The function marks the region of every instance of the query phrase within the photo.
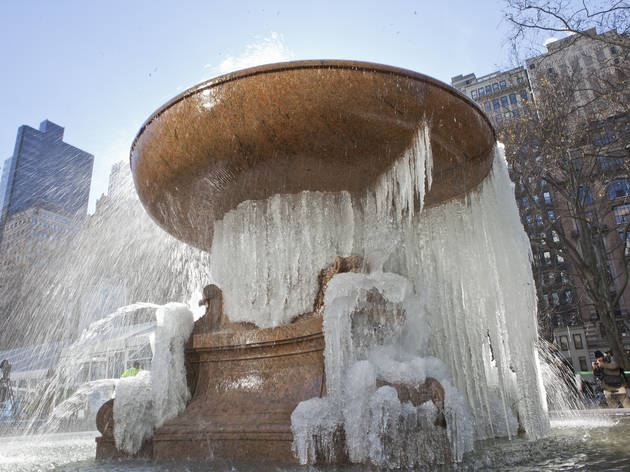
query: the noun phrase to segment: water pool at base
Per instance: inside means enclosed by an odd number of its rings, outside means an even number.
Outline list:
[[[467,455],[461,464],[425,470],[452,471],[482,471],[491,470],[528,472],[545,471],[630,471],[630,417],[619,417],[601,416],[553,420],[551,433],[548,437],[537,441],[528,441],[521,437],[511,440],[497,440],[477,443],[474,453]],[[366,466],[327,466],[323,467],[241,463],[222,461],[203,463],[183,461],[160,463],[140,460],[114,461],[97,461],[93,458],[95,453],[94,432],[33,436],[0,437],[0,472],[31,472],[44,470],[66,472],[165,472],[238,471],[242,472],[287,471],[353,471],[366,470]]]

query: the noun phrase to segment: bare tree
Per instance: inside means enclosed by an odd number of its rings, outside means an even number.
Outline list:
[[[505,18],[512,27],[510,39],[517,50],[525,50],[528,56],[540,53],[544,41],[550,36],[557,35],[561,37],[573,35],[624,46],[618,37],[601,37],[593,32],[593,28],[601,32],[615,30],[620,35],[627,35],[630,31],[630,5],[629,1],[608,0],[506,0]]]
[[[630,363],[624,351],[620,333],[624,326],[618,318],[620,301],[628,285],[628,234],[630,215],[624,213],[629,202],[630,143],[630,68],[630,2],[617,0],[581,1],[557,0],[506,0],[505,18],[512,27],[510,38],[516,57],[537,56],[527,62],[536,102],[535,112],[512,122],[503,130],[503,138],[513,174],[533,211],[532,224],[541,225],[540,237],[532,239],[532,247],[544,266],[547,257],[558,257],[568,262],[582,309],[591,309],[601,321],[611,348],[620,363],[630,369]],[[560,39],[547,45],[546,51],[542,51],[543,41],[555,36]],[[553,303],[549,303],[549,314],[553,315]]]
[[[630,119],[627,112],[601,119],[592,119],[592,114],[584,114],[584,106],[577,106],[582,90],[577,83],[581,79],[566,75],[540,84],[537,89],[537,112],[513,121],[503,129],[502,136],[513,176],[524,196],[519,205],[527,205],[531,210],[525,223],[536,229],[532,241],[535,263],[544,267],[551,259],[566,260],[576,286],[579,305],[597,315],[604,326],[610,347],[622,365],[629,366],[620,336],[623,322],[619,323],[619,302],[628,285],[628,236],[630,225],[630,166],[627,145],[630,140]],[[553,315],[554,302],[549,300],[550,314]]]

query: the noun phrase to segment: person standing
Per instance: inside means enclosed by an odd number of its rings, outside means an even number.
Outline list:
[[[624,408],[630,408],[630,399],[627,394],[625,378],[621,369],[610,355],[605,355],[600,351],[595,351],[594,354],[596,361],[592,363],[594,376],[599,379],[608,405],[611,408],[623,407]]]

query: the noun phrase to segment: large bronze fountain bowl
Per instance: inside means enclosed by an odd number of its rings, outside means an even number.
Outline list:
[[[164,229],[184,242],[205,250],[211,247],[214,222],[243,201],[265,199],[275,194],[298,193],[302,191],[346,191],[356,194],[366,190],[404,154],[423,122],[429,124],[434,163],[432,187],[424,202],[431,205],[462,195],[479,184],[489,171],[495,136],[489,121],[474,102],[447,85],[416,72],[372,63],[334,60],[312,60],[273,64],[242,70],[213,79],[191,88],[159,108],[141,128],[132,146],[130,161],[137,192],[148,212]]]

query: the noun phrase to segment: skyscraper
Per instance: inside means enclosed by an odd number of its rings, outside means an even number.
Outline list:
[[[75,219],[80,219],[86,216],[94,156],[63,141],[64,128],[45,119],[37,130],[27,125],[21,126],[18,130],[13,156],[6,161],[3,167],[0,182],[0,198],[2,213],[0,219],[0,238],[2,238],[7,221],[15,214],[32,207],[39,207]]]
[[[39,130],[23,125],[18,130],[13,156],[4,163],[0,184],[0,260],[6,277],[14,277],[9,266],[24,264],[29,265],[61,244],[75,233],[86,216],[94,156],[63,141],[64,128],[46,120],[40,124]]]

